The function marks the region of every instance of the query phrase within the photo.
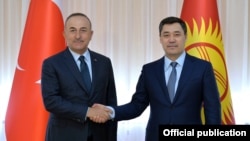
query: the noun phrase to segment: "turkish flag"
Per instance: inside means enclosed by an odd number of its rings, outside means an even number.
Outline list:
[[[63,36],[63,31],[64,27],[62,14],[58,5],[58,4],[51,0],[31,0],[30,3],[25,26],[20,50],[16,68],[6,115],[5,122],[6,137],[8,141],[45,141],[45,135],[48,118],[48,113],[45,109],[43,104],[40,84],[41,74],[41,68],[43,60],[48,57],[64,49],[65,47],[65,42]]]
[[[186,46],[186,51],[192,55],[205,60],[211,62],[213,67],[216,79],[217,84],[219,91],[222,110],[221,109],[222,115],[222,124],[235,124],[234,114],[233,109],[230,91],[228,76],[224,54],[224,49],[221,30],[220,27],[220,23],[218,14],[217,1],[215,0],[184,0],[181,14],[181,18],[186,22],[188,28]],[[204,122],[204,114],[203,117]]]

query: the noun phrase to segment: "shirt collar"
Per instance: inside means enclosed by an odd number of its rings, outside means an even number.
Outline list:
[[[90,53],[88,49],[82,54],[80,54],[76,53],[69,48],[69,50],[71,53],[75,61],[77,62],[80,56],[83,55],[84,56],[86,60],[85,61],[89,62],[90,60]]]
[[[186,56],[186,52],[184,50],[183,53],[174,61],[178,63],[177,65],[178,67],[178,65],[183,66],[185,57]],[[164,58],[164,62],[165,68],[164,66],[165,70],[166,71],[169,66],[170,68],[170,63],[173,61],[171,60],[165,56]]]

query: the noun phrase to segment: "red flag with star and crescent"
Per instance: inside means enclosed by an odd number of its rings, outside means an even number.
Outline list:
[[[64,49],[65,47],[65,42],[63,36],[63,19],[61,11],[59,5],[58,0],[31,0],[30,3],[25,26],[16,68],[13,81],[11,92],[6,115],[5,119],[5,123],[6,139],[9,141],[45,141],[45,135],[48,118],[48,113],[45,109],[43,104],[40,84],[41,72],[41,68],[43,60],[48,57]]]
[[[188,28],[186,46],[186,51],[192,55],[203,59],[211,62],[213,67],[216,79],[217,84],[219,91],[222,110],[222,124],[226,125],[229,124],[235,124],[234,114],[231,97],[228,76],[226,64],[224,56],[224,48],[220,26],[220,23],[218,14],[217,1],[215,0],[184,0],[182,9],[181,13],[181,17],[186,23]],[[203,121],[204,123],[204,115],[202,115]]]

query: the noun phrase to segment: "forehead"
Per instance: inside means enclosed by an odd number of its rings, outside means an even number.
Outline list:
[[[167,24],[163,25],[162,33],[163,32],[184,32],[180,24],[178,23],[175,23],[171,24]]]
[[[78,15],[79,16],[74,16],[69,18],[67,22],[66,20],[65,26],[68,27],[90,27],[90,23],[86,17]]]

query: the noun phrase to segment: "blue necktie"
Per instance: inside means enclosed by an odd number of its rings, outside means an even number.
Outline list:
[[[88,92],[90,92],[91,86],[91,80],[89,70],[84,58],[86,58],[84,56],[80,56],[79,59],[81,61],[80,66],[80,70],[83,77],[84,83],[86,87]]]
[[[169,78],[168,83],[168,89],[169,95],[171,102],[173,101],[175,94],[175,90],[176,76],[176,68],[175,68],[177,64],[176,62],[171,62],[171,64],[170,64],[172,67],[172,71]]]

